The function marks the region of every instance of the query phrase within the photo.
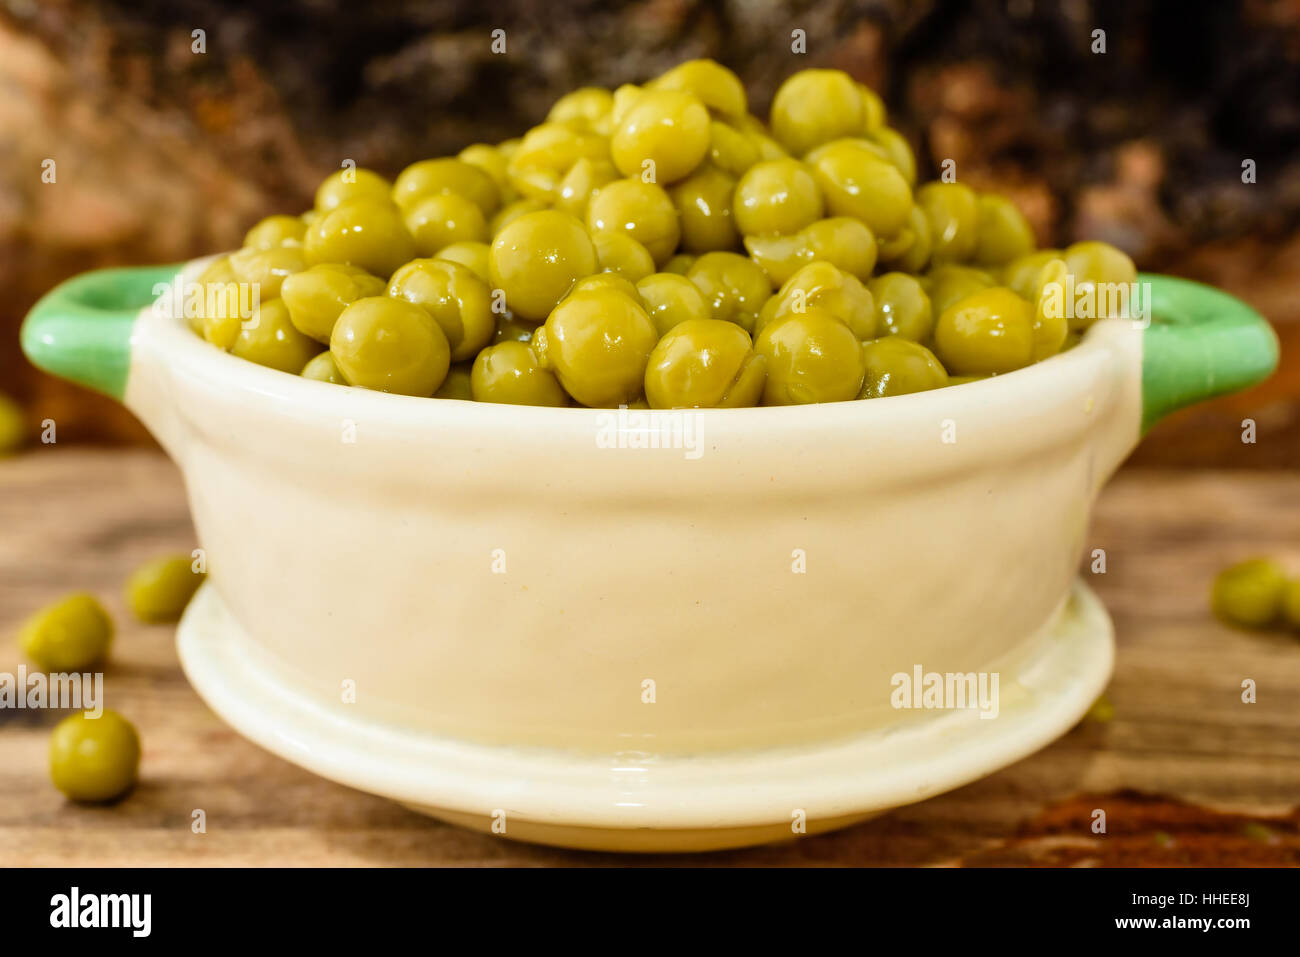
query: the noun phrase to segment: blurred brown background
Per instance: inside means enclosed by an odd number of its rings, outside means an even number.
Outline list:
[[[944,157],[955,158],[961,179],[1014,197],[1047,245],[1099,237],[1129,250],[1141,267],[1213,282],[1246,299],[1273,321],[1283,341],[1283,372],[1259,389],[1186,412],[1159,426],[1134,457],[1143,464],[1300,467],[1300,197],[1300,0],[1229,2],[974,0],[969,2],[708,0],[552,3],[530,0],[219,3],[212,0],[0,0],[0,376],[0,389],[21,399],[33,421],[55,417],[61,441],[148,442],[142,427],[114,404],[34,372],[17,350],[17,324],[38,296],[69,274],[109,264],[175,261],[236,246],[245,229],[264,214],[306,209],[316,182],[347,157],[392,175],[413,160],[511,136],[539,121],[554,98],[576,85],[640,81],[687,57],[714,56],[739,71],[761,116],[780,80],[797,68],[822,64],[846,69],[881,92],[929,178]],[[1248,415],[1259,422],[1258,445],[1242,445],[1239,422]],[[789,52],[794,28],[807,32],[807,55]],[[493,29],[506,30],[507,54],[490,52]],[[57,183],[42,183],[42,162],[57,162]],[[1241,182],[1246,158],[1257,163],[1257,183]],[[206,53],[191,52],[195,29],[205,30]],[[1105,30],[1106,53],[1092,53],[1095,29]]]

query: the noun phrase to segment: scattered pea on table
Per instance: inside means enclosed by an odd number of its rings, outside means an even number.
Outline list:
[[[86,593],[76,593],[35,612],[19,629],[19,642],[24,653],[43,670],[52,673],[67,673],[83,671],[102,661],[107,654],[113,638],[113,625],[109,616],[97,599]]]
[[[1265,628],[1283,621],[1300,628],[1300,617],[1294,614],[1300,610],[1300,582],[1288,581],[1285,570],[1277,561],[1265,558],[1256,558],[1239,562],[1221,571],[1214,581],[1211,591],[1211,607],[1215,614],[1227,623],[1246,628]]]
[[[49,753],[51,778],[56,788],[74,801],[92,803],[112,801],[126,794],[136,784],[140,754],[140,744],[136,729],[116,711],[105,710],[96,717],[84,712],[66,717],[56,726],[51,738]]]
[[[206,575],[193,569],[193,559],[188,555],[160,557],[145,563],[133,572],[126,585],[125,594],[128,605],[138,619],[147,623],[177,622]]]

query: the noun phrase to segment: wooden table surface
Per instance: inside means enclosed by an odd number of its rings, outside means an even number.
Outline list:
[[[128,618],[119,593],[129,570],[149,556],[193,548],[193,534],[178,473],[166,459],[149,451],[90,451],[50,447],[0,463],[0,672],[15,672],[22,659],[13,634],[29,611],[76,588],[102,596],[120,627],[106,675],[107,703],[135,722],[143,740],[141,784],[113,807],[78,807],[55,792],[45,770],[48,733],[61,715],[52,711],[0,710],[0,865],[489,865],[687,863],[718,865],[1111,864],[1300,865],[1300,639],[1282,634],[1234,632],[1208,617],[1205,596],[1209,580],[1226,561],[1257,554],[1274,554],[1300,573],[1300,477],[1291,472],[1125,471],[1102,493],[1090,545],[1107,549],[1107,573],[1089,578],[1114,617],[1118,638],[1117,671],[1107,694],[1115,712],[1111,720],[1087,720],[1045,750],[976,783],[844,831],[756,849],[686,857],[611,856],[535,847],[464,831],[311,775],[243,741],[200,702],[179,671],[170,626],[140,626]],[[1107,811],[1107,834],[1095,836],[1089,827],[1096,807]],[[1257,682],[1257,703],[1241,702],[1244,678]],[[191,833],[192,811],[206,811],[207,833]]]

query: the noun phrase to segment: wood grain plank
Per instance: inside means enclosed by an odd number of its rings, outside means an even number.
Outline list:
[[[107,702],[137,723],[144,745],[141,786],[112,807],[80,807],[64,801],[48,782],[44,749],[58,713],[0,711],[0,865],[438,865],[475,866],[708,864],[770,866],[1021,864],[1046,865],[1236,863],[1300,864],[1300,641],[1293,635],[1235,632],[1208,617],[1205,599],[1210,580],[1224,563],[1249,555],[1271,553],[1300,571],[1300,476],[1283,471],[1215,472],[1124,471],[1101,496],[1089,542],[1107,550],[1107,573],[1089,577],[1116,619],[1118,668],[1108,695],[1117,714],[1107,723],[1086,722],[1040,753],[965,788],[842,832],[751,850],[688,858],[608,856],[533,847],[466,832],[313,776],[262,751],[232,732],[198,700],[178,670],[171,627],[138,625],[128,618],[119,591],[131,568],[151,556],[195,545],[180,478],[171,463],[154,452],[48,448],[0,464],[0,671],[14,671],[21,660],[13,635],[28,612],[74,588],[100,594],[120,627],[107,677]],[[1247,676],[1259,683],[1258,704],[1242,704],[1239,683]],[[1107,810],[1110,836],[1090,833],[1092,808]],[[207,833],[191,833],[191,813],[201,807],[207,816]]]

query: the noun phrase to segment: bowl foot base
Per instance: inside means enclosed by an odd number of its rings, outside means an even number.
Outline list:
[[[425,732],[364,719],[345,706],[311,697],[244,634],[211,585],[203,586],[185,613],[176,636],[182,666],[199,695],[237,731],[271,752],[327,778],[381,796],[451,823],[490,833],[522,841],[593,850],[655,852],[715,850],[795,838],[792,821],[807,822],[801,833],[811,834],[843,827],[960,786],[1027,756],[1074,726],[1104,688],[1113,663],[1113,630],[1105,609],[1083,582],[1076,582],[1059,618],[1031,641],[1014,666],[1000,671],[1000,709],[996,720],[982,720],[975,711],[931,712],[919,720],[854,737],[793,748],[680,756],[587,755],[536,748],[509,748],[436,737]]]
[[[632,853],[688,853],[733,849],[793,840],[850,826],[877,816],[883,812],[871,812],[808,822],[803,832],[796,834],[788,822],[753,826],[685,829],[649,828],[606,828],[524,821],[507,822],[505,830],[493,830],[493,818],[486,816],[466,813],[402,802],[410,810],[471,830],[529,843],[583,850]]]

